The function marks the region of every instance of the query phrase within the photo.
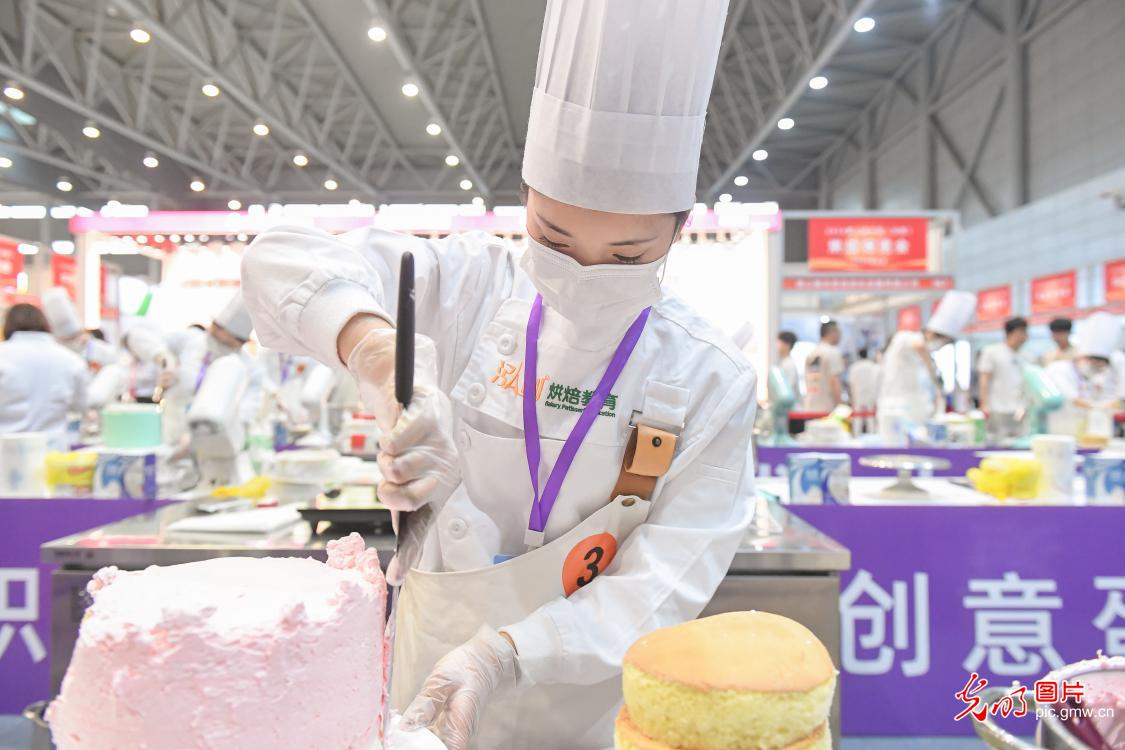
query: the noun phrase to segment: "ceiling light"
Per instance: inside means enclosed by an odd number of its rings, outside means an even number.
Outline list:
[[[202,85],[201,90],[204,95],[210,98],[217,97],[220,93],[219,87],[213,83],[207,82]]]
[[[459,184],[460,188],[467,191],[472,189],[473,185],[472,181],[466,178],[461,180]]]
[[[373,25],[367,30],[367,35],[372,42],[383,42],[387,37],[387,31],[381,26],[377,25]]]
[[[763,161],[768,158],[768,151],[764,149],[756,149],[752,154],[752,158],[756,161]]]
[[[323,186],[326,190],[333,191],[337,189],[338,185],[337,181],[332,178],[329,178],[324,181]]]
[[[161,234],[157,234],[153,236],[153,241],[156,243],[163,243],[165,240],[165,236]]]
[[[481,196],[475,196],[472,200],[472,205],[478,207],[482,207],[485,205],[484,200]]]
[[[723,203],[727,203],[732,201],[732,195],[728,193],[724,193],[719,196],[719,201]]]
[[[253,133],[259,136],[267,136],[270,132],[269,126],[262,122],[258,122],[253,125],[252,129]]]
[[[171,234],[168,239],[173,243],[177,244],[181,242],[181,238],[179,234]]]
[[[200,235],[199,240],[201,243],[205,243],[209,242],[210,238],[209,235],[203,234],[205,235]]]
[[[748,177],[744,175],[740,175],[735,177],[733,181],[735,186],[742,187],[746,186],[749,181]]]
[[[143,165],[148,168],[156,168],[159,164],[159,159],[151,152],[146,152],[146,153],[142,161]]]
[[[828,84],[828,79],[824,76],[815,76],[809,80],[809,86],[811,89],[818,90],[825,88]]]
[[[303,167],[307,165],[309,161],[308,157],[304,153],[298,152],[293,155],[292,160],[293,164],[299,167]]]
[[[789,117],[785,117],[780,119],[777,124],[779,129],[784,130],[789,130],[793,128],[795,124],[795,120]]]
[[[147,44],[151,39],[151,34],[144,29],[139,27],[134,27],[129,33],[130,38],[135,42],[139,44]]]
[[[17,247],[19,253],[23,255],[36,255],[39,251],[38,245],[33,243],[19,243]]]
[[[192,180],[189,186],[193,192],[202,192],[206,187],[205,183],[201,179],[197,178]]]
[[[408,97],[414,97],[418,95],[419,91],[419,87],[415,84],[411,82],[403,83],[401,90],[404,95]]]
[[[236,237],[238,241],[242,242],[246,242],[248,239],[248,235],[245,233],[239,233]]]
[[[190,243],[195,241],[195,235],[188,233],[183,236],[183,241]]]
[[[868,17],[860,17],[853,25],[854,30],[859,33],[865,33],[874,29],[875,25],[875,19]]]
[[[230,199],[227,204],[229,209],[233,211],[237,211],[241,209],[242,205],[238,199]]]
[[[11,167],[13,164],[12,160],[8,157],[0,157],[0,168],[6,169]]]
[[[63,192],[69,192],[73,190],[73,185],[67,177],[60,177],[56,184],[57,189]]]
[[[148,244],[148,237],[145,235],[137,235],[136,240],[137,244]]]
[[[75,245],[73,241],[67,240],[57,240],[51,242],[51,249],[55,254],[62,255],[72,255],[75,249]]]
[[[451,167],[455,167],[459,165],[460,161],[459,157],[455,154],[450,154],[446,156],[445,161],[446,165]]]
[[[90,139],[97,139],[101,134],[100,129],[91,121],[87,121],[82,129],[83,135]]]
[[[442,130],[439,124],[432,122],[426,126],[426,131],[429,135],[433,136],[437,136],[441,134]]]
[[[9,99],[18,101],[23,99],[25,95],[23,90],[14,82],[8,82],[3,90],[3,94]]]

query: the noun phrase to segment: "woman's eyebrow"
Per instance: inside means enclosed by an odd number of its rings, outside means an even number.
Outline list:
[[[657,237],[652,237],[640,239],[635,239],[619,241],[609,243],[609,246],[618,247],[639,245],[654,241]]]
[[[549,221],[541,215],[537,215],[537,217],[541,223],[545,225],[552,230],[566,237],[574,237],[570,233],[554,224]]]

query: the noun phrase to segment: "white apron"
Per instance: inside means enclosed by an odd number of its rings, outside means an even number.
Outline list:
[[[625,445],[608,423],[599,423],[589,434],[569,473],[579,478],[582,497],[597,497],[597,509],[582,519],[565,487],[547,525],[548,543],[495,565],[485,559],[500,531],[475,505],[510,507],[526,527],[532,495],[523,436],[502,437],[484,432],[458,417],[453,430],[460,452],[463,480],[435,521],[444,559],[461,569],[467,560],[477,563],[452,573],[411,569],[399,594],[390,702],[394,711],[405,711],[441,657],[471,639],[482,625],[498,628],[521,621],[547,603],[570,593],[612,567],[614,553],[649,514],[650,502],[629,496],[608,500],[620,471]],[[484,710],[470,746],[480,750],[600,750],[612,746],[612,722],[622,700],[620,675],[603,682],[587,685],[561,684],[532,685],[525,681],[494,694]],[[521,361],[528,303],[509,299],[486,329],[452,395],[459,407],[514,425],[512,402],[493,396],[492,384],[484,397],[476,386],[497,370],[496,356]],[[629,414],[636,405],[639,418],[664,406],[648,392],[657,390],[627,373],[620,379],[619,413]],[[540,441],[544,463],[553,467],[562,448],[562,441],[545,438]],[[558,341],[540,340],[541,353],[561,347]],[[564,376],[570,382],[577,376],[571,371]]]

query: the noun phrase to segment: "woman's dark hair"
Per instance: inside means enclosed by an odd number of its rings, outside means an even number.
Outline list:
[[[16,332],[26,331],[43,332],[50,332],[48,321],[41,310],[36,306],[25,303],[19,303],[10,308],[6,316],[3,329],[4,339],[8,339]]]
[[[778,340],[788,345],[791,350],[797,341],[797,337],[792,331],[781,331],[778,335]]]
[[[672,215],[675,219],[675,228],[673,234],[673,242],[677,238],[684,227],[693,210],[687,209],[681,211],[673,212]],[[520,189],[521,202],[526,208],[529,189],[528,184],[521,180]]]

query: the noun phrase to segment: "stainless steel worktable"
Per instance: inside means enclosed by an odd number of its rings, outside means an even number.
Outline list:
[[[167,526],[193,512],[190,503],[181,503],[47,543],[42,546],[42,561],[60,566],[52,575],[52,639],[51,658],[52,690],[57,691],[71,655],[87,599],[84,587],[94,571],[109,564],[124,569],[141,569],[150,565],[170,565],[226,556],[300,556],[326,559],[325,543],[341,533],[331,531],[318,537],[304,521],[272,535],[227,534],[202,536],[170,533]],[[850,551],[776,504],[758,497],[753,523],[725,578],[703,614],[755,609],[783,614],[805,624],[824,642],[838,665],[840,652],[839,597],[839,573],[850,568]],[[384,564],[390,559],[394,539],[388,534],[367,535],[367,545],[377,549]],[[838,743],[838,693],[832,726]]]

